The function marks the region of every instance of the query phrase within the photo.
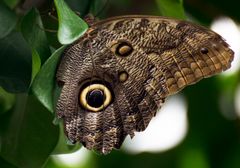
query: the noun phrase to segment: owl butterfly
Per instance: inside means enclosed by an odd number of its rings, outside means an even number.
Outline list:
[[[105,154],[109,153],[113,148],[119,148],[127,135],[133,137],[135,131],[144,131],[152,118],[164,103],[165,98],[182,90],[185,86],[193,84],[204,78],[212,76],[230,68],[234,53],[220,35],[210,30],[200,26],[195,25],[186,21],[181,21],[162,17],[148,16],[122,16],[104,20],[92,24],[84,36],[79,39],[65,50],[57,72],[57,81],[61,83],[62,90],[57,104],[56,111],[58,118],[63,118],[66,136],[74,143],[79,142],[83,144],[87,149],[91,149],[99,152]]]

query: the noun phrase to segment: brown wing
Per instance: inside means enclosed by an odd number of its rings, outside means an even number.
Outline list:
[[[161,17],[139,16],[124,16],[101,21],[93,25],[85,35],[65,51],[57,73],[57,80],[64,84],[62,90],[56,109],[58,117],[64,118],[65,130],[67,137],[74,142],[80,142],[89,149],[94,149],[105,154],[109,152],[114,148],[119,148],[127,135],[133,137],[135,131],[144,131],[152,118],[163,103],[166,97],[179,91],[188,85],[195,83],[203,78],[212,76],[229,68],[233,57],[233,52],[219,35],[205,28],[183,21],[179,21]],[[96,98],[107,90],[112,100],[103,106],[97,106],[92,102],[84,101],[84,96],[80,96],[85,92],[94,92]],[[96,89],[90,89],[86,91],[86,81],[90,80],[89,85],[95,84],[93,88],[97,86],[102,86]],[[105,100],[108,94],[106,94],[104,100]],[[106,89],[100,89],[106,87]]]
[[[124,16],[122,17],[117,17],[108,19],[95,24],[98,25],[105,25],[114,32],[122,34],[124,29],[125,36],[127,34],[127,39],[131,39],[136,45],[136,49],[145,53],[154,65],[155,66],[152,71],[154,77],[159,77],[157,81],[151,80],[152,88],[153,86],[164,78],[166,83],[166,88],[169,92],[165,95],[173,94],[183,89],[186,85],[190,85],[195,83],[201,79],[217,74],[229,68],[233,59],[234,53],[229,47],[229,46],[221,36],[214,32],[208,29],[198,25],[196,25],[186,21],[181,21],[162,17],[148,16]],[[159,90],[158,85],[155,90]]]

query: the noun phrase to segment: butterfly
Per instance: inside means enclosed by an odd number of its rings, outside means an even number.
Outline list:
[[[74,143],[79,142],[88,149],[97,151],[101,153],[106,154],[115,148],[120,148],[126,136],[134,137],[134,132],[144,131],[153,117],[163,104],[166,98],[178,92],[188,85],[193,84],[204,78],[217,74],[230,68],[234,53],[222,37],[216,33],[204,27],[185,21],[156,16],[143,16],[135,15],[133,16],[123,16],[115,17],[93,23],[85,34],[79,39],[68,47],[64,52],[56,74],[57,82],[61,84],[62,90],[56,106],[56,113],[58,118],[62,118],[64,122],[65,133],[69,140]]]

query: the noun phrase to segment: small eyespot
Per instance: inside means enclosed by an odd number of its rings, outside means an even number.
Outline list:
[[[120,73],[119,71],[118,78],[120,82],[125,82],[128,78],[129,75],[128,74],[126,71],[121,71]]]
[[[202,50],[200,50],[202,54],[207,54],[208,53],[208,49],[204,47],[202,48],[200,49]]]
[[[128,56],[132,53],[133,49],[133,48],[130,44],[126,42],[123,42],[119,44],[118,45],[115,52],[116,52],[117,55],[124,57]]]
[[[92,84],[87,86],[81,91],[80,95],[80,99],[79,99],[81,106],[87,110],[95,112],[102,110],[109,105],[112,99],[112,95],[111,92],[105,85],[96,83],[97,84]]]

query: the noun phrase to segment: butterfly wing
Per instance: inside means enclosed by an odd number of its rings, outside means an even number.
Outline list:
[[[105,154],[109,152],[114,148],[119,148],[127,135],[133,137],[135,131],[144,131],[151,119],[164,102],[166,97],[179,91],[188,85],[194,84],[201,79],[217,74],[229,68],[234,54],[222,37],[212,31],[188,22],[159,17],[141,16],[124,16],[101,21],[93,25],[85,35],[69,47],[65,51],[57,72],[57,80],[63,84],[62,92],[58,101],[56,110],[58,117],[64,119],[65,129],[66,134],[71,141],[76,142],[80,142],[89,149],[93,149]],[[97,102],[101,99],[101,93],[104,100],[101,102],[103,106],[95,106]],[[108,101],[108,105],[103,103]]]

